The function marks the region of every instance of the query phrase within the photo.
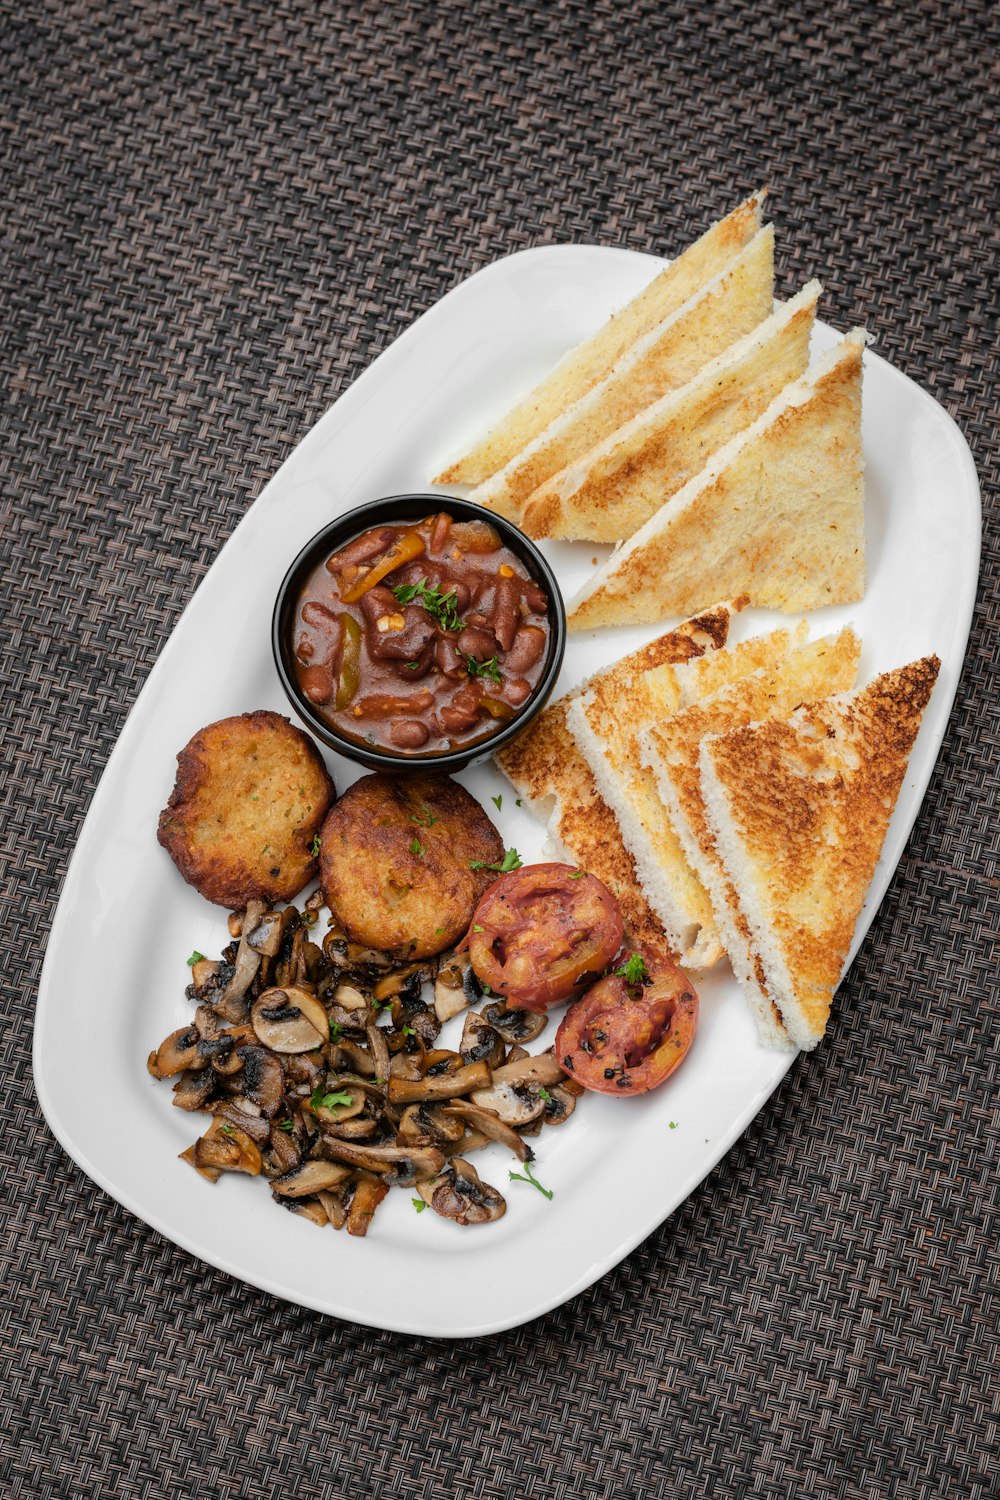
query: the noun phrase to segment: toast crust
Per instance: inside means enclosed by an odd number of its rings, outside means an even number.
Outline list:
[[[807,367],[810,338],[821,288],[815,280],[750,333],[717,356],[688,383],[655,402],[573,464],[561,470],[526,498],[521,524],[529,536],[616,542],[635,533],[670,497],[703,468],[711,454],[756,419],[787,384],[801,376]]]
[[[570,351],[538,385],[462,457],[445,468],[431,483],[443,486],[481,484],[531,442],[562,411],[580,399],[603,378],[632,344],[681,306],[743,249],[760,229],[766,190],[761,189],[702,235],[592,335]]]
[[[861,375],[865,333],[856,329],[776,399],[760,418],[721,449],[701,473],[682,488],[601,567],[567,607],[571,630],[693,613],[708,593],[745,592],[754,606],[795,612],[859,600],[864,590],[864,494],[861,440]]]
[[[780,630],[683,663],[663,663],[636,673],[625,661],[595,679],[570,710],[569,725],[603,796],[617,817],[623,837],[654,906],[669,928],[674,928],[684,962],[693,967],[712,967],[724,952],[708,891],[691,865],[662,802],[655,776],[642,761],[641,731],[683,706],[763,665],[771,665],[788,651],[792,638],[790,630]]]
[[[803,705],[787,721],[773,719],[703,740],[700,756],[702,791],[717,847],[760,952],[769,990],[795,1043],[813,1048],[824,1034],[835,989],[841,978],[859,914],[877,862],[917,733],[941,664],[934,655],[881,675],[862,690]]]
[[[657,788],[689,861],[710,894],[719,929],[737,979],[757,1022],[758,1036],[764,1045],[785,1049],[794,1045],[767,990],[766,974],[745,917],[716,850],[701,791],[699,756],[701,742],[707,735],[723,733],[766,718],[787,716],[804,701],[851,688],[855,679],[861,644],[850,626],[837,636],[795,646],[770,668],[760,668],[645,731],[641,737],[642,760],[655,777]]]
[[[546,822],[549,835],[581,865],[602,880],[618,898],[631,939],[676,953],[645,894],[632,857],[624,844],[616,818],[601,796],[589,768],[566,725],[568,709],[582,688],[544,709],[526,732],[496,755],[496,763],[534,813]],[[728,606],[717,606],[651,642],[627,658],[638,671],[670,661],[691,661],[725,643],[731,615]]]
[[[767,319],[773,307],[773,226],[765,226],[731,263],[673,313],[626,350],[604,378],[575,403],[563,409],[542,432],[487,481],[473,489],[468,498],[517,522],[524,504],[541,483],[590,450],[668,392],[686,384],[719,353]]]

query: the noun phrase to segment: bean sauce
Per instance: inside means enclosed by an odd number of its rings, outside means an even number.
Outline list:
[[[466,747],[502,730],[532,694],[544,671],[550,636],[547,596],[487,520],[459,521],[444,512],[413,523],[374,527],[350,541],[310,572],[298,599],[293,624],[293,655],[298,685],[318,716],[348,738],[389,752],[422,755]]]

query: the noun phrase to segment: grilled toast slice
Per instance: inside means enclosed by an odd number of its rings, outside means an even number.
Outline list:
[[[590,771],[566,725],[567,712],[577,693],[572,693],[544,710],[518,739],[495,756],[498,765],[533,812],[547,824],[549,836],[579,864],[602,880],[617,895],[630,939],[660,948],[666,943],[677,958],[678,953],[648,901],[631,855],[623,844],[617,821],[598,791]],[[730,607],[720,605],[649,643],[626,659],[635,673],[662,664],[689,661],[714,653],[726,642],[730,620]]]
[[[510,519],[519,520],[523,504],[540,484],[584,454],[665,393],[687,383],[708,361],[769,317],[773,306],[773,226],[765,226],[733,260],[668,317],[642,336],[626,350],[604,378],[577,401],[557,414],[545,429],[493,476],[472,490],[468,498]]]
[[[476,486],[501,469],[557,416],[599,382],[631,345],[682,305],[752,239],[761,227],[765,190],[759,191],[714,225],[646,285],[643,290],[592,335],[567,353],[549,374],[489,432],[462,457],[445,468],[433,482],[438,485]]]
[[[531,494],[524,504],[521,525],[529,536],[614,542],[630,536],[703,467],[717,449],[756,419],[787,384],[801,376],[808,364],[810,338],[821,286],[815,280],[744,337],[717,356],[688,382],[643,410],[580,459],[554,475]]]
[[[627,658],[593,680],[568,708],[567,723],[602,796],[616,817],[622,840],[635,862],[638,878],[675,951],[689,967],[709,967],[721,958],[723,950],[708,891],[691,866],[664,807],[652,772],[643,763],[639,736],[645,728],[749,672],[778,662],[793,645],[793,633],[786,628],[708,654],[689,664],[664,664],[640,673],[631,668]]]
[[[848,689],[854,684],[861,643],[850,627],[837,636],[797,645],[771,667],[762,667],[643,731],[639,737],[643,764],[653,773],[657,789],[689,863],[708,892],[723,944],[755,1019],[760,1040],[770,1047],[787,1048],[794,1045],[767,990],[762,964],[749,929],[716,850],[702,798],[699,759],[702,739],[769,718],[785,718],[804,702]]]
[[[608,559],[567,606],[571,630],[690,614],[719,594],[746,593],[752,605],[792,612],[859,600],[865,583],[863,463],[861,441],[861,384],[865,332],[856,329],[816,361],[804,377],[785,388],[763,415],[719,450],[709,463]]]
[[[767,990],[794,1042],[805,1050],[815,1047],[825,1031],[834,992],[844,969],[857,920],[879,856],[916,736],[940,667],[937,656],[929,656],[879,676],[861,690],[802,705],[788,720],[771,719],[703,740],[699,760],[703,800],[718,852],[746,919],[764,974]]]

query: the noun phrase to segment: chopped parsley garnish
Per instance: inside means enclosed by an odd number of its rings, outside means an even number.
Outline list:
[[[548,1199],[551,1201],[554,1195],[552,1190],[548,1190],[539,1183],[532,1172],[530,1162],[527,1161],[524,1163],[526,1175],[512,1171],[509,1172],[509,1177],[511,1181],[516,1180],[525,1181],[534,1187]]]
[[[310,847],[310,852],[313,857],[318,857],[320,850],[320,840],[318,832],[313,837]]]
[[[552,1096],[544,1086],[539,1086],[537,1091],[538,1097],[542,1099],[547,1104],[551,1104],[553,1100]]]
[[[405,605],[416,603],[422,606],[426,612],[446,630],[453,631],[463,629],[464,622],[457,613],[457,596],[454,590],[444,595],[437,586],[428,589],[426,576],[418,585],[398,585],[392,591],[398,603]]]
[[[472,656],[464,656],[468,674],[473,677],[487,677],[498,685],[501,681],[501,676],[498,658],[495,654],[492,658],[481,662]]]
[[[409,847],[411,853],[418,857],[423,857],[426,848],[420,842],[418,838],[414,837]]]
[[[318,1087],[310,1098],[309,1103],[311,1108],[335,1109],[339,1107],[353,1105],[354,1097],[349,1091],[341,1090],[325,1093],[322,1087]]]
[[[426,1201],[421,1198],[412,1198],[411,1202],[417,1213],[422,1213],[427,1206]]]
[[[586,872],[582,870],[576,870],[569,875],[569,879],[578,880],[584,878],[586,874]]]
[[[671,1130],[675,1130],[677,1127],[677,1122],[670,1120],[668,1128]]]
[[[340,1036],[342,1032],[342,1026],[338,1023],[331,1020],[329,1024],[330,1036],[331,1040],[337,1040]]]
[[[443,935],[446,929],[442,927],[437,928],[434,935]]]
[[[432,827],[438,820],[426,803],[421,803],[417,812],[410,814],[410,821],[424,827]]]
[[[404,1025],[401,1029],[402,1034],[404,1037],[415,1036],[416,1032],[410,1025]]]
[[[517,798],[514,804],[518,807],[522,807],[522,798]]]
[[[472,931],[476,933],[482,933],[484,930],[483,926],[479,924],[472,924]]]
[[[192,966],[197,963],[203,961],[206,956],[199,951],[195,949],[186,961],[188,966]]]
[[[650,976],[646,965],[641,955],[637,953],[631,953],[624,964],[614,971],[616,975],[624,977],[628,985],[636,985],[650,981]]]
[[[284,1132],[291,1132],[294,1128],[294,1123],[290,1118],[277,1123],[276,1128]]]
[[[406,669],[411,671],[415,671],[419,670],[420,664],[419,662],[409,662],[404,664]]]
[[[233,1136],[235,1132],[232,1126],[224,1123],[221,1127],[222,1132],[228,1136]]]
[[[505,853],[501,863],[488,863],[480,861],[471,861],[469,867],[474,870],[484,869],[501,873],[508,873],[521,868],[522,862],[515,848],[510,848]]]
[[[502,808],[502,793],[492,797],[491,800],[499,812]]]

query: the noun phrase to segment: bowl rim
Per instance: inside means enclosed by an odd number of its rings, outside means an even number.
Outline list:
[[[329,749],[368,768],[387,772],[459,770],[494,754],[519,736],[550,699],[564,659],[567,635],[565,605],[553,569],[536,544],[512,522],[475,502],[454,495],[417,491],[388,495],[356,506],[331,520],[302,546],[286,570],[276,595],[271,624],[271,642],[276,671],[289,702],[306,727]],[[386,506],[398,509],[401,519],[406,513],[425,514],[428,503],[433,511],[460,509],[462,519],[487,519],[520,557],[550,598],[550,639],[547,665],[533,692],[505,727],[464,747],[422,755],[357,744],[315,713],[300,690],[291,665],[291,644],[285,632],[291,599],[324,550],[335,551],[334,538],[343,545],[352,535],[378,523],[379,516]],[[384,524],[392,524],[396,517],[383,515]]]

